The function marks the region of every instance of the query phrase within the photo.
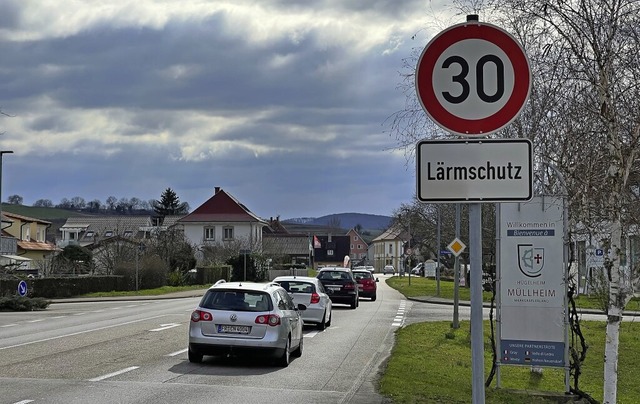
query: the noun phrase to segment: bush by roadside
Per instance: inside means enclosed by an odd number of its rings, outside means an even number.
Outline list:
[[[51,302],[46,299],[38,297],[34,298],[25,297],[19,296],[4,296],[0,298],[0,311],[28,311],[43,310],[47,308]]]

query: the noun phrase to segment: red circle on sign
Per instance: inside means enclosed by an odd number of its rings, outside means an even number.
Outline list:
[[[424,109],[434,122],[446,130],[463,135],[487,135],[503,128],[517,117],[524,105],[529,95],[531,82],[531,76],[528,60],[524,51],[517,41],[505,31],[492,25],[478,22],[465,22],[451,27],[441,32],[429,42],[423,51],[418,62],[415,79],[418,98]],[[442,104],[434,92],[433,77],[437,59],[450,47],[461,40],[476,39],[487,41],[500,48],[507,56],[513,68],[514,80],[514,87],[508,100],[500,110],[486,117],[479,119],[466,119],[453,114]]]

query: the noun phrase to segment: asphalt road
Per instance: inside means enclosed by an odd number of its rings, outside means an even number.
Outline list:
[[[377,301],[362,299],[358,309],[352,310],[347,306],[335,305],[332,327],[320,332],[313,328],[306,328],[303,357],[293,360],[288,368],[279,368],[266,361],[227,359],[206,357],[202,364],[189,363],[186,356],[187,334],[190,313],[199,301],[198,297],[152,300],[81,301],[54,303],[44,312],[0,313],[0,403],[18,404],[39,403],[227,403],[235,402],[274,403],[385,403],[385,398],[376,393],[376,385],[380,370],[393,345],[395,330],[404,324],[413,303],[381,281]]]

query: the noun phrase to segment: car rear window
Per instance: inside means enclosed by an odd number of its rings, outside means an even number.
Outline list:
[[[350,273],[348,273],[344,271],[321,271],[318,276],[319,279],[326,280],[347,280],[351,278],[349,274]]]
[[[315,293],[315,287],[312,283],[299,281],[277,281],[287,292],[294,293]]]
[[[218,290],[209,290],[203,297],[200,304],[201,307],[214,310],[245,311],[253,312],[270,311],[274,309],[269,294],[265,292],[255,291]]]
[[[368,272],[353,272],[353,275],[356,280],[363,279],[371,279],[373,278],[372,274],[367,271]]]

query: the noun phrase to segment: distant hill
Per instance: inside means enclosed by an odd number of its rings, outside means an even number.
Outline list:
[[[333,214],[315,218],[305,217],[307,218],[295,218],[283,220],[283,223],[323,226],[332,226],[344,229],[350,229],[356,227],[358,224],[362,229],[379,230],[384,230],[388,228],[391,222],[392,218],[388,216],[354,213],[342,213],[338,214]]]

